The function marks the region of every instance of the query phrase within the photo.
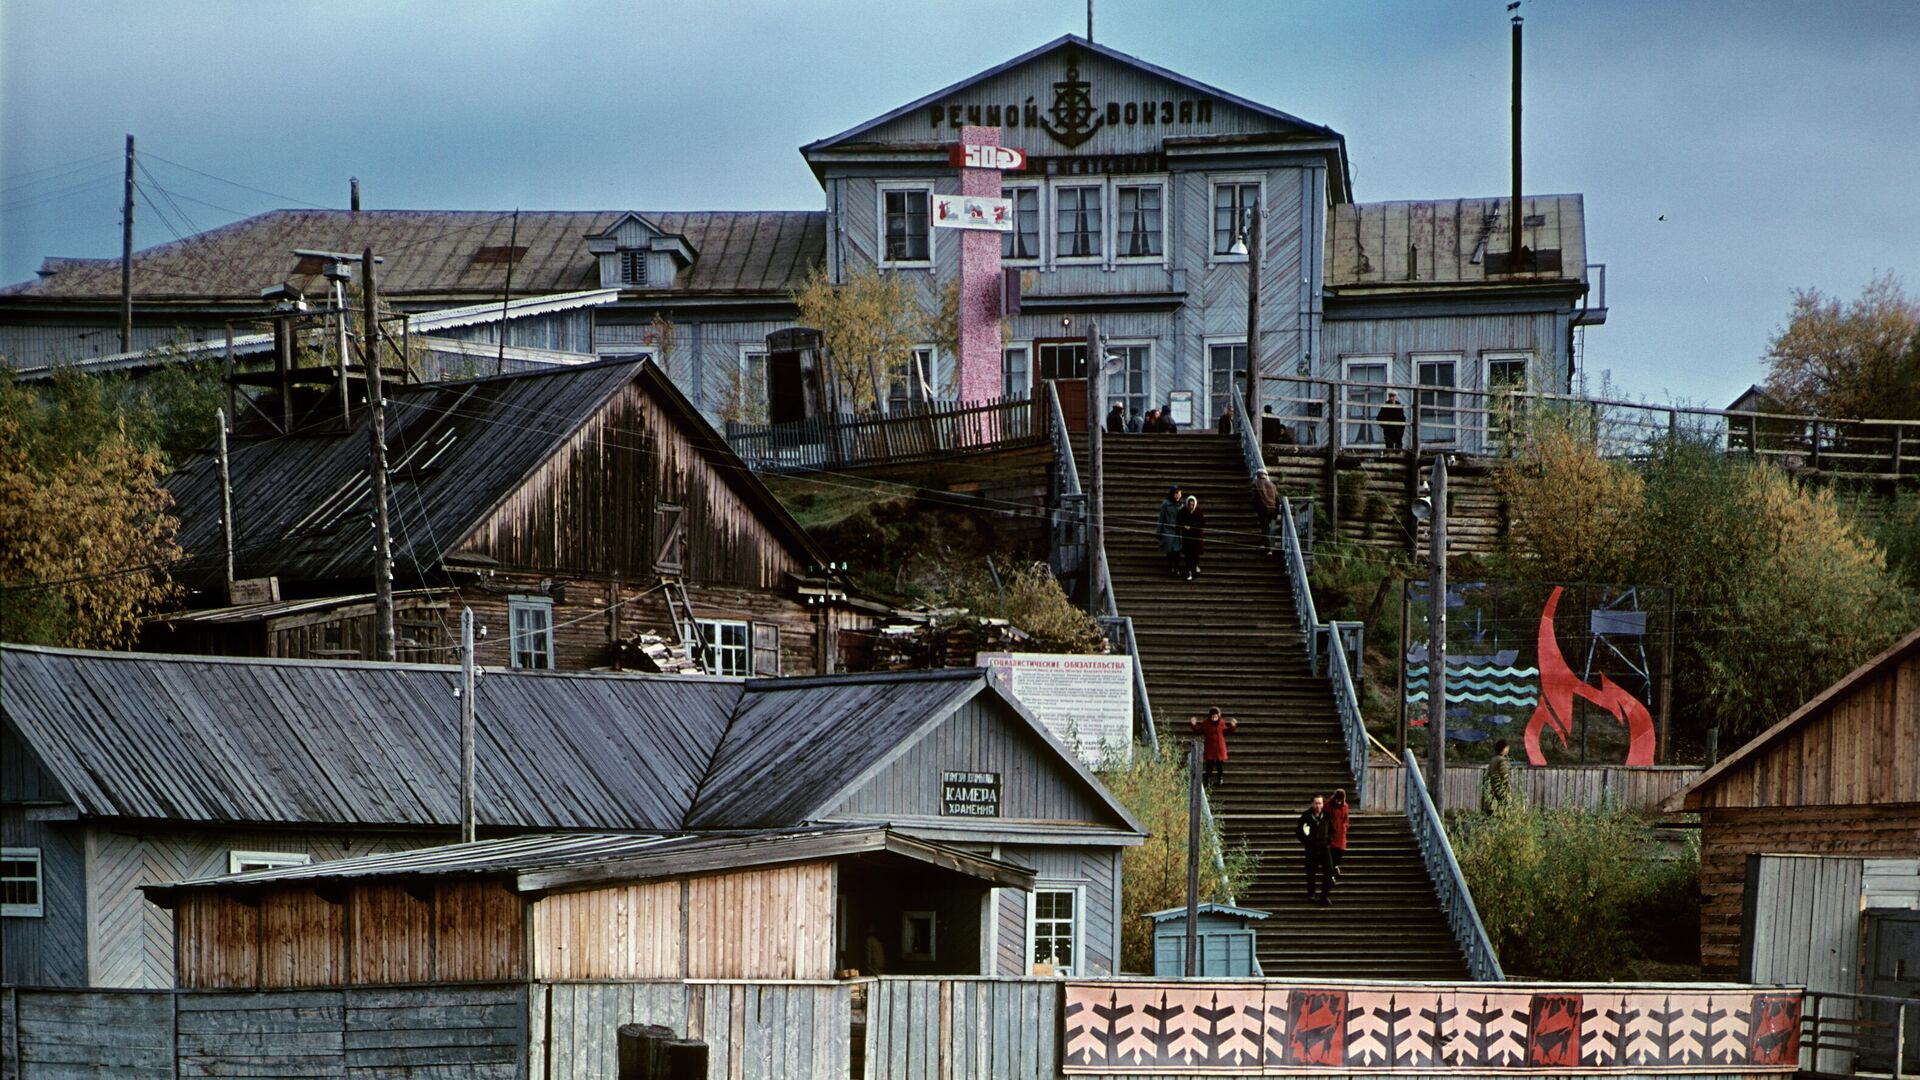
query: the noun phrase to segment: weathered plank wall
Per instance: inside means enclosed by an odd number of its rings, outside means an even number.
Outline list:
[[[168,992],[113,992],[9,989],[6,996],[13,1002],[10,1044],[0,1059],[10,1062],[19,1080],[66,1080],[70,1078],[110,1076],[130,1080],[171,1080],[175,1075],[173,1058],[174,1002]]]
[[[1802,985],[1811,990],[1846,994],[1859,993],[1857,964],[1861,947],[1861,899],[1863,887],[1863,860],[1859,858],[1761,855],[1750,857],[1745,919],[1751,927],[1744,944],[1741,978],[1747,981]],[[1849,1072],[1851,1053],[1821,1051],[1814,1071],[1833,1073]],[[1836,1019],[1852,1015],[1850,1001],[1822,1002],[1822,1019]]]
[[[1543,768],[1514,767],[1511,771],[1516,789],[1532,806],[1597,808],[1609,804],[1631,810],[1656,810],[1666,798],[1698,778],[1704,769],[1690,766],[1587,766]],[[1370,765],[1364,811],[1404,811],[1404,778],[1401,766],[1374,764]],[[1448,766],[1445,784],[1445,804],[1451,808],[1479,808],[1485,765]]]
[[[35,808],[13,805],[0,808],[0,846],[37,849],[41,857],[42,917],[0,919],[0,982],[16,985],[53,986],[87,986],[87,962],[90,922],[87,899],[83,828],[74,822],[33,820]],[[23,749],[19,742],[10,742],[2,756],[10,757]]]
[[[1702,813],[1701,868],[1702,967],[1710,974],[1731,975],[1737,971],[1741,949],[1742,913],[1747,876],[1746,857],[1755,854],[1795,854],[1902,857],[1920,857],[1920,802],[1894,806],[1779,806],[1760,809],[1708,809]]]
[[[1059,1075],[1060,980],[1023,978],[974,979],[958,978],[926,979],[889,978],[874,981],[869,990],[864,1080],[939,1080],[946,1077],[992,1077],[996,1080],[1051,1080]]]
[[[542,897],[532,905],[534,977],[541,979],[592,979],[673,978],[683,975],[683,942],[681,921],[683,881],[636,883]]]
[[[531,1006],[529,1080],[613,1080],[617,1075],[617,1028],[627,1022],[665,1025],[679,1036],[706,1041],[710,1047],[709,1076],[748,1080],[841,1080],[849,1075],[852,984],[819,982],[765,983],[674,981],[606,983],[584,982],[535,985]]]

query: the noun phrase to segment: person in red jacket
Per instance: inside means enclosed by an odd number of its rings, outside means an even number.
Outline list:
[[[1327,815],[1330,823],[1330,839],[1331,877],[1336,882],[1341,878],[1341,865],[1347,846],[1347,838],[1350,813],[1345,789],[1336,789],[1328,805]]]
[[[1190,725],[1193,731],[1203,737],[1203,784],[1210,788],[1223,779],[1228,756],[1227,734],[1237,728],[1237,720],[1224,717],[1220,708],[1210,707],[1206,718],[1190,717]]]

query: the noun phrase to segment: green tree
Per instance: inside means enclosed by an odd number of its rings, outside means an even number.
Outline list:
[[[849,271],[845,283],[836,286],[824,269],[814,269],[794,296],[800,323],[821,330],[842,401],[853,410],[877,409],[892,382],[904,379],[913,347],[936,340],[938,316],[929,311],[920,283],[908,275],[883,273],[863,265]]]
[[[1524,574],[1546,580],[1626,580],[1640,544],[1645,505],[1644,480],[1626,463],[1603,459],[1595,448],[1589,414],[1579,406],[1555,407],[1543,403],[1516,419],[1510,455],[1496,476],[1497,485],[1511,510],[1508,549]]]
[[[1780,397],[1798,409],[1823,416],[1892,419],[1920,419],[1920,298],[1907,297],[1897,276],[1886,272],[1870,282],[1856,300],[1844,303],[1815,289],[1797,290],[1788,323],[1771,338],[1764,359],[1768,367],[1767,385]]]
[[[1113,763],[1100,771],[1100,778],[1149,833],[1142,846],[1125,849],[1122,859],[1122,971],[1133,973],[1152,973],[1152,930],[1144,914],[1184,905],[1186,897],[1189,779],[1184,755],[1175,744],[1165,744],[1156,752],[1136,743],[1129,764]],[[1242,895],[1251,884],[1259,858],[1243,844],[1224,846],[1216,830],[1203,829],[1200,857],[1200,901],[1221,901]]]

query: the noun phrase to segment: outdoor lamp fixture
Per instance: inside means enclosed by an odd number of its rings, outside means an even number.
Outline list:
[[[1419,493],[1412,506],[1412,512],[1416,522],[1427,523],[1432,519],[1433,506],[1430,481],[1423,477],[1419,486]]]

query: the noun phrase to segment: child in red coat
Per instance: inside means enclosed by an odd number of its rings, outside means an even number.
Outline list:
[[[1333,880],[1338,881],[1341,875],[1341,863],[1347,847],[1347,836],[1350,813],[1346,792],[1342,789],[1336,789],[1329,804],[1328,813],[1331,829],[1330,850]]]

